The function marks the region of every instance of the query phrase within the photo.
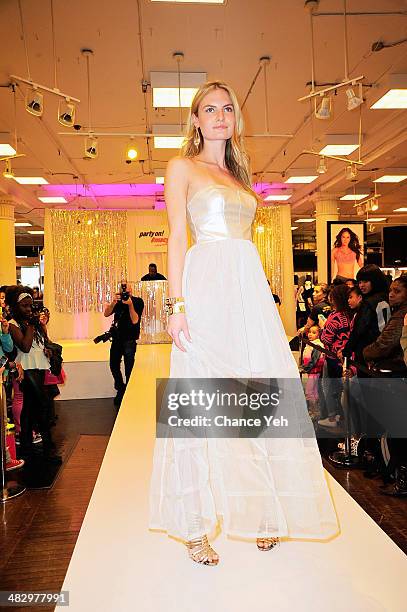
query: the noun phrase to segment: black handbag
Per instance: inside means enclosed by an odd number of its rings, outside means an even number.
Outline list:
[[[44,347],[50,351],[50,370],[53,375],[58,376],[60,375],[62,369],[62,365],[63,361],[62,354],[63,347],[56,343],[46,340]]]

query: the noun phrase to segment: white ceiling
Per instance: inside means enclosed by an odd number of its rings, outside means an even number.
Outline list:
[[[290,168],[315,168],[316,158],[299,154],[312,146],[308,104],[296,102],[298,98],[308,93],[311,74],[309,17],[302,0],[228,0],[225,6],[159,3],[148,0],[117,0],[113,3],[96,0],[54,0],[58,85],[60,90],[80,99],[75,122],[88,127],[86,61],[80,51],[84,47],[92,49],[91,72],[92,127],[95,131],[144,133],[147,127],[140,81],[154,70],[176,71],[173,51],[184,52],[183,71],[206,71],[209,79],[221,78],[232,85],[241,101],[246,97],[263,55],[272,57],[268,73],[269,123],[271,133],[294,134],[293,138],[246,138],[255,178],[270,182],[283,180],[280,173]],[[349,15],[348,22],[350,77],[365,75],[365,102],[362,113],[363,136],[362,159],[366,163],[356,186],[373,187],[374,169],[407,167],[407,130],[405,110],[370,110],[369,106],[383,94],[388,73],[407,73],[407,43],[371,53],[373,41],[393,42],[407,37],[407,1],[401,0],[347,0],[349,12],[399,12],[394,15]],[[40,120],[24,110],[24,84],[16,88],[18,148],[26,156],[14,161],[13,168],[35,170],[55,184],[82,183],[155,183],[154,174],[142,174],[164,166],[175,151],[151,149],[150,162],[145,138],[136,139],[140,159],[147,160],[143,166],[139,163],[125,164],[124,153],[128,138],[99,137],[99,157],[95,160],[83,160],[84,136],[60,136],[68,130],[57,122],[57,96],[44,93],[44,115]],[[50,1],[21,0],[31,77],[36,82],[54,88],[54,69]],[[316,75],[317,83],[339,83],[344,77],[343,38],[343,18],[339,15],[314,16]],[[0,35],[2,42],[0,61],[0,85],[8,86],[11,74],[27,77],[28,73],[17,0],[0,0]],[[314,208],[309,196],[316,190],[342,195],[351,185],[344,177],[344,166],[339,162],[329,162],[329,172],[310,185],[296,186],[292,201],[293,215],[310,213]],[[360,113],[346,111],[344,91],[337,91],[333,120],[324,121],[313,120],[314,146],[327,134],[357,133]],[[0,176],[0,191],[15,195],[21,203],[17,210],[37,225],[42,226],[42,205],[36,197],[37,187],[23,187]],[[265,133],[264,77],[260,75],[244,108],[247,135]],[[374,216],[388,216],[390,221],[407,222],[407,214],[393,213],[394,208],[407,205],[407,184],[407,180],[401,185],[380,185],[380,208]],[[0,89],[0,132],[14,132],[13,94],[9,87]],[[149,90],[147,96],[148,124],[176,124],[180,118],[178,109],[153,109]],[[113,199],[97,197],[77,199],[75,203],[86,206],[115,207]],[[342,12],[343,0],[320,0],[319,13]],[[154,199],[132,198],[126,202],[131,207],[154,206]],[[352,213],[352,203],[341,204],[341,214]],[[139,31],[142,45],[143,63],[140,50]]]

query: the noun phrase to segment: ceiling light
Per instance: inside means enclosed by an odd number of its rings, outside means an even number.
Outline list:
[[[207,72],[182,72],[178,73],[173,71],[167,72],[162,71],[158,72],[153,71],[149,73],[152,91],[152,103],[153,107],[183,107],[188,108],[191,106],[192,100],[199,87],[207,81]]]
[[[325,146],[318,152],[322,155],[339,155],[337,156],[345,155],[349,155],[359,147],[359,135],[325,135]]]
[[[5,162],[5,168],[3,172],[3,177],[9,179],[14,178],[14,174],[11,165],[11,160],[7,159]]]
[[[92,159],[93,159],[97,158],[98,154],[98,143],[96,138],[88,137],[85,142],[85,157]]]
[[[297,227],[299,226],[292,226],[291,229],[293,231],[299,228]]]
[[[322,120],[326,120],[330,118],[331,118],[332,110],[331,96],[323,96],[322,99],[320,107],[314,111],[315,115],[315,117]],[[315,99],[315,106],[316,104],[316,97]]]
[[[395,74],[389,76],[387,88],[387,92],[369,108],[373,109],[403,109],[407,108],[407,74]]]
[[[214,4],[224,4],[226,0],[150,0],[153,2],[157,2],[178,3],[185,3]]]
[[[394,209],[393,212],[407,212],[407,207],[399,207],[401,208]]]
[[[10,144],[6,143],[0,143],[0,155],[1,157],[8,156],[14,156],[16,153],[16,151]]]
[[[264,201],[286,201],[291,198],[291,197],[293,193],[291,190],[273,190],[273,193],[271,193],[264,198]]]
[[[156,136],[154,139],[154,147],[158,149],[158,148],[167,149],[180,149],[183,143],[184,138],[183,136],[179,137],[160,137]]]
[[[47,180],[45,178],[38,176],[37,177],[33,176],[21,177],[23,176],[13,176],[13,179],[18,183],[22,185],[36,185],[49,184]]]
[[[133,143],[130,143],[127,147],[126,151],[126,155],[127,159],[131,160],[135,160],[137,158],[138,154],[138,152]]]
[[[70,102],[68,97],[68,99],[59,101],[58,112],[58,119],[59,123],[67,127],[72,127],[75,122],[75,118],[76,108],[74,104]]]
[[[179,149],[182,145],[184,140],[184,136],[180,134],[180,129],[179,125],[152,125],[152,131],[154,139],[154,148],[160,148]]]
[[[311,223],[315,221],[315,219],[311,218],[302,218],[294,220],[296,221],[294,222],[298,223]]]
[[[199,88],[181,88],[180,92],[178,88],[153,88],[153,107],[157,108],[172,107],[180,107],[188,108],[190,107],[194,96],[198,89]]]
[[[14,225],[16,227],[30,227],[33,225],[29,222],[15,222]]]
[[[407,179],[407,174],[388,174],[382,176],[377,179],[376,179],[372,182],[379,183],[396,183],[401,182]]]
[[[163,168],[157,168],[155,169],[154,170],[155,180],[156,184],[164,184],[166,170]]]
[[[385,217],[374,217],[376,218],[371,217],[371,218],[369,217],[368,221],[371,222],[378,222],[385,221],[388,219]]]
[[[327,171],[327,163],[324,157],[321,157],[318,165],[316,170],[318,174],[325,174]]]
[[[350,88],[346,89],[347,103],[347,109],[350,111],[355,109],[359,107],[364,102],[363,98],[363,94],[362,85],[360,82],[358,85],[359,89],[358,96],[357,96],[352,88]]]
[[[28,112],[33,115],[38,116],[42,116],[44,108],[43,107],[43,94],[34,88],[30,88],[32,89],[28,89],[25,98],[25,107]]]
[[[349,193],[339,198],[339,199],[343,201],[357,201],[362,200],[370,195],[368,194],[370,193]]]
[[[47,204],[62,204],[67,203],[67,200],[62,196],[44,196],[42,197],[38,197],[38,198],[42,203]]]
[[[34,235],[42,235],[44,234],[44,230],[27,230],[27,233]]]
[[[292,169],[291,171],[286,173],[287,179],[285,182],[287,184],[308,184],[312,182],[318,178],[318,175],[313,172],[312,170],[308,169]]]

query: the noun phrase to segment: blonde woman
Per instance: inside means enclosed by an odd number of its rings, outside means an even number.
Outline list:
[[[185,142],[180,155],[169,162],[165,182],[165,193],[170,231],[168,243],[168,272],[171,301],[168,332],[173,339],[170,378],[293,378],[299,382],[297,367],[292,355],[256,248],[251,240],[251,227],[259,199],[251,187],[249,161],[243,145],[243,121],[236,95],[228,85],[219,81],[205,83],[197,92],[192,103]],[[316,441],[313,436],[306,438],[182,438],[157,438],[155,447],[150,502],[150,528],[162,530],[186,543],[191,560],[207,565],[216,565],[220,559],[207,540],[215,531],[220,519],[227,535],[256,541],[259,551],[271,550],[281,537],[325,539],[337,532],[337,521],[326,482]],[[296,409],[301,411],[301,419],[309,419],[303,391]],[[195,244],[187,251],[187,222]]]

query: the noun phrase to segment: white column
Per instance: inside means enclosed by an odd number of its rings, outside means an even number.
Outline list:
[[[315,195],[313,199],[316,207],[316,235],[317,257],[317,268],[318,282],[328,283],[328,254],[330,251],[330,245],[327,244],[327,221],[335,221],[339,219],[338,204],[338,199],[336,195],[320,193]]]
[[[11,285],[16,284],[16,269],[15,246],[15,232],[14,221],[15,223],[14,210],[15,202],[11,196],[1,194],[0,199],[0,285]]]
[[[280,205],[281,217],[282,245],[282,290],[280,315],[287,335],[292,336],[296,334],[296,316],[295,318],[296,307],[294,293],[294,275],[293,252],[291,222],[291,207],[288,205]]]

